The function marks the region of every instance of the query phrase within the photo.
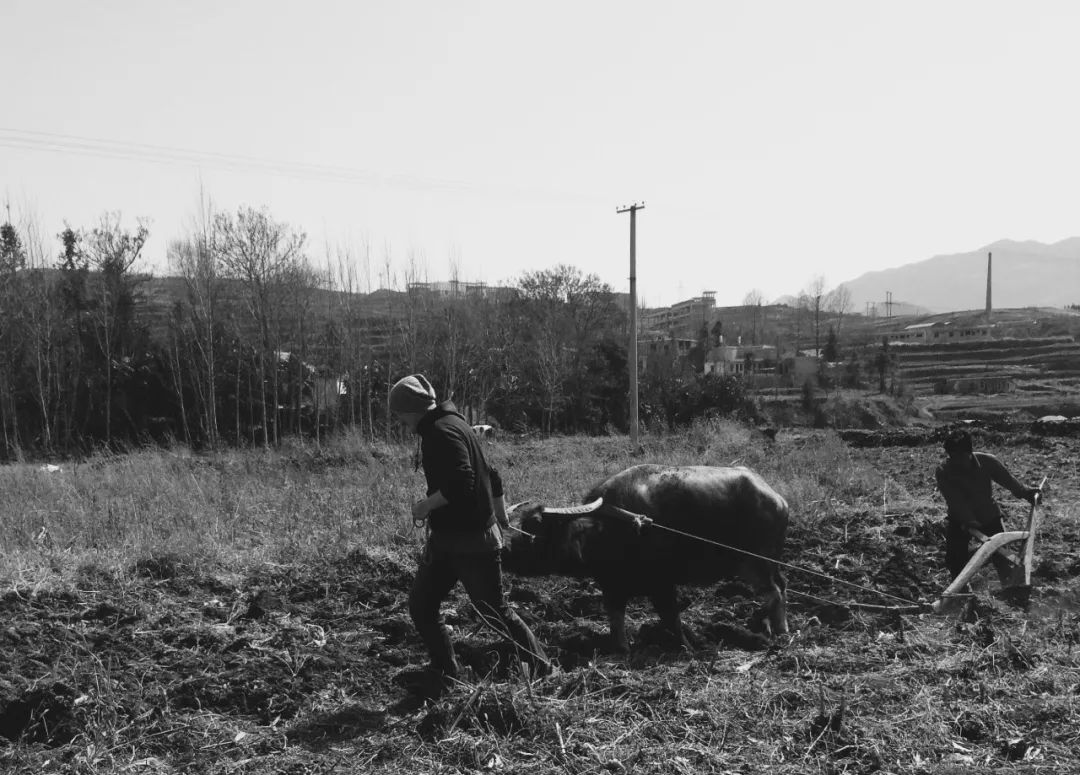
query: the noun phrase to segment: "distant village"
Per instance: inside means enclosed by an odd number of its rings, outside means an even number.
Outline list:
[[[771,305],[748,312],[758,316],[754,328],[746,330],[747,307],[717,308],[714,292],[707,292],[667,307],[646,310],[640,315],[638,340],[639,369],[642,374],[682,370],[684,362],[699,344],[703,332],[708,334],[702,367],[705,374],[752,376],[759,386],[775,378],[788,384],[814,380],[822,368],[823,348],[800,346],[800,339],[785,344],[778,335],[774,343],[760,342],[762,332],[769,329],[769,319],[792,314],[786,305]],[[972,322],[970,314],[938,317],[929,321],[913,322],[911,317],[882,318],[858,316],[860,339],[868,340],[867,323],[873,323],[873,343],[887,342],[891,346],[925,345],[991,339],[995,326],[991,321]]]
[[[831,368],[820,330],[815,338],[808,321],[792,335],[792,318],[801,312],[786,304],[722,307],[716,306],[715,291],[707,291],[669,306],[640,309],[638,316],[638,368],[641,375],[667,375],[694,370],[719,376],[738,376],[752,381],[757,387],[794,386],[816,381]],[[848,314],[848,331],[842,351],[882,345],[901,348],[991,340],[998,333],[993,317],[989,283],[985,310],[927,316],[891,315],[891,305],[867,305],[866,314]],[[407,286],[407,294],[444,300],[509,297],[515,292],[513,288],[454,280],[441,282],[413,282]],[[1019,331],[1014,321],[1009,327],[1009,335],[1035,333]],[[629,294],[616,294],[625,307],[629,304]],[[824,330],[832,328],[832,314]]]

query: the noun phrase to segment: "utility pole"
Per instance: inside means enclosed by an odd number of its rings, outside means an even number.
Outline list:
[[[629,411],[631,444],[634,449],[638,447],[639,439],[638,374],[636,264],[636,211],[645,208],[645,202],[617,208],[617,214],[630,212],[630,329],[629,358],[630,404]]]
[[[887,319],[891,320],[892,314],[892,292],[887,290],[886,295],[886,301]]]

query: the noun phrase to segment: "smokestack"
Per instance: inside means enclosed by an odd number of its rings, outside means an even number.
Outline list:
[[[986,279],[985,315],[988,323],[990,319],[992,311],[992,252],[988,252]]]

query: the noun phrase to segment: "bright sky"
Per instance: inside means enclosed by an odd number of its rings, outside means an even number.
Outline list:
[[[629,217],[615,208],[644,200],[637,222],[638,295],[649,305],[667,304],[714,289],[719,304],[737,304],[754,287],[770,299],[805,288],[816,274],[830,287],[868,271],[975,249],[1001,238],[1052,242],[1080,234],[1079,4],[1074,2],[715,0],[697,2],[461,0],[457,2],[198,0],[184,2],[5,0],[0,5],[0,194],[11,204],[13,221],[32,213],[47,234],[94,225],[103,211],[119,211],[132,228],[138,215],[153,219],[144,268],[165,275],[165,245],[186,232],[203,189],[218,208],[260,207],[308,234],[312,254],[323,262],[327,246],[371,249],[373,287],[388,253],[400,278],[413,258],[430,280],[447,279],[455,261],[462,279],[498,282],[566,262],[620,289],[629,290]]]

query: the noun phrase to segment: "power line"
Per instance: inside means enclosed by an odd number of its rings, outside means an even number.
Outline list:
[[[470,184],[452,181],[425,180],[402,175],[386,176],[371,171],[265,159],[254,157],[138,143],[133,143],[32,131],[0,128],[0,145],[13,148],[78,154],[159,163],[184,163],[242,172],[259,172],[300,178],[375,185],[392,185],[424,189],[439,188],[453,190],[467,189]]]
[[[234,172],[261,173],[302,179],[424,191],[441,191],[504,198],[508,196],[533,199],[548,199],[593,204],[602,201],[590,197],[540,189],[486,186],[464,181],[432,179],[400,174],[387,175],[370,170],[278,160],[169,146],[113,140],[47,132],[0,127],[0,147],[58,153],[66,153],[141,162],[172,164],[188,164]]]

